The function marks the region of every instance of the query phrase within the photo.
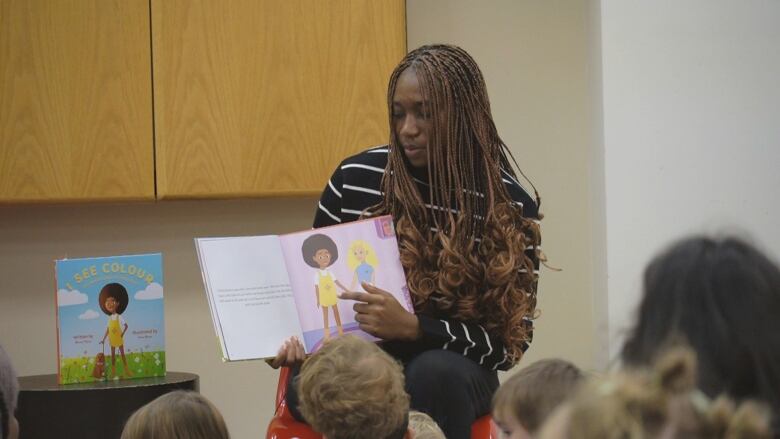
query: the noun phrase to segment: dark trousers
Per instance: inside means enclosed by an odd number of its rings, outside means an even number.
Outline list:
[[[477,418],[490,412],[492,397],[499,384],[496,372],[483,368],[471,360],[457,353],[441,350],[430,350],[415,356],[405,365],[406,389],[411,398],[411,408],[429,414],[440,426],[448,439],[470,439],[471,425]],[[294,379],[289,379],[287,393],[287,403],[293,416],[300,421],[304,420],[298,410],[298,395],[293,384]],[[292,376],[297,376],[298,371],[294,370]]]

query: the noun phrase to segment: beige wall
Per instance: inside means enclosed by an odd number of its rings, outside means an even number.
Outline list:
[[[582,1],[493,1],[489,3],[460,0],[417,0],[408,2],[408,24],[409,48],[432,41],[457,43],[472,53],[483,68],[490,91],[496,123],[523,168],[539,188],[544,201],[544,248],[553,265],[564,268],[562,272],[543,271],[540,294],[541,316],[534,343],[524,363],[547,356],[561,356],[587,368],[601,367],[594,353],[600,340],[594,335],[590,191],[594,117],[592,107],[593,78],[589,71],[589,3]],[[0,337],[22,375],[55,373],[55,341],[53,259],[60,258],[162,251],[165,267],[168,370],[196,372],[201,376],[201,391],[221,408],[235,438],[261,437],[273,410],[276,373],[260,361],[226,365],[219,361],[220,354],[208,312],[192,240],[194,236],[280,233],[309,227],[316,203],[313,199],[168,202],[144,204],[0,207]]]
[[[543,225],[543,248],[553,266],[563,268],[561,272],[542,270],[539,294],[540,317],[532,346],[522,364],[552,356],[566,358],[585,368],[602,367],[595,354],[599,341],[595,335],[594,308],[591,191],[590,163],[596,143],[594,128],[600,122],[593,107],[594,88],[598,82],[591,71],[592,50],[591,1],[554,0],[540,1],[492,0],[488,2],[475,2],[467,0],[407,0],[407,20],[408,46],[410,50],[423,44],[442,42],[454,43],[464,48],[476,59],[483,71],[491,100],[492,110],[499,133],[510,147],[523,170],[537,187],[542,197]]]
[[[163,252],[168,370],[193,372],[200,375],[202,392],[221,409],[235,438],[261,437],[273,412],[277,373],[263,362],[222,363],[219,345],[211,322],[192,237],[282,233],[310,227],[316,205],[315,199],[291,199],[287,200],[259,200],[164,202],[153,204],[89,205],[0,207],[0,341],[7,349],[21,375],[56,373],[56,337],[53,268],[53,260],[58,258],[158,252]]]

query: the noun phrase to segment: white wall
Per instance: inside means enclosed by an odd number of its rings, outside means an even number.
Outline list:
[[[780,17],[780,2],[772,0],[688,0],[684,1],[602,0],[601,9],[605,173],[608,310],[611,354],[618,353],[625,329],[632,320],[640,293],[642,270],[649,258],[674,239],[691,232],[746,232],[777,258],[780,253],[780,195]]]

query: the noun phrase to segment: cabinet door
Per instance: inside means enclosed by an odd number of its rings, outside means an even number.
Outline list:
[[[238,197],[319,193],[341,158],[367,147],[387,142],[388,136],[386,91],[389,74],[405,53],[405,5],[403,0],[234,0],[152,0],[153,58],[158,198]]]
[[[0,4],[0,202],[151,199],[155,197],[152,116],[150,31],[149,4],[147,0],[84,0],[62,1],[40,0],[2,0]]]

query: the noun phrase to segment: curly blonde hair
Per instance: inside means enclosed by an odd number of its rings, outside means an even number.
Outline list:
[[[362,240],[355,240],[350,243],[347,258],[347,264],[351,270],[354,270],[362,263],[354,254],[357,249],[362,249],[366,252],[365,261],[367,264],[374,268],[378,267],[379,261],[376,252],[369,242]]]
[[[756,402],[746,401],[737,406],[723,395],[712,402],[695,388],[696,359],[694,353],[688,349],[676,347],[664,354],[656,364],[654,370],[630,370],[588,382],[580,391],[576,397],[557,411],[543,428],[540,437],[544,439],[566,438],[571,439],[643,439],[647,438],[684,439],[770,439],[770,417],[767,408]]]
[[[446,439],[446,437],[439,426],[428,414],[413,410],[409,412],[409,428],[413,433],[414,439]]]
[[[373,343],[352,335],[347,335],[326,343],[322,348],[305,362],[296,381],[299,398],[299,408],[305,419],[317,431],[331,439],[386,438],[401,438],[406,431],[409,407],[409,398],[404,388],[404,378],[400,364]]]
[[[504,340],[509,358],[516,362],[522,355],[522,347],[530,338],[530,329],[523,319],[535,317],[537,277],[533,260],[525,253],[527,249],[537,250],[540,240],[539,224],[522,216],[522,208],[514,203],[505,186],[503,172],[516,179],[509,150],[498,134],[492,118],[486,86],[480,69],[471,56],[461,48],[449,45],[431,45],[421,47],[409,53],[391,74],[388,90],[388,104],[392,127],[393,98],[400,75],[408,69],[416,74],[432,122],[427,148],[430,204],[444,207],[430,213],[410,171],[395,131],[391,129],[389,156],[382,183],[383,201],[370,209],[365,216],[391,214],[396,222],[401,257],[416,310],[441,314],[464,321],[481,324],[490,334]]]

